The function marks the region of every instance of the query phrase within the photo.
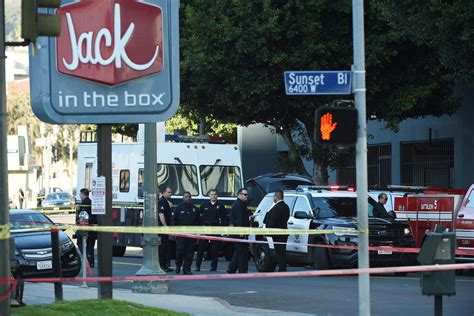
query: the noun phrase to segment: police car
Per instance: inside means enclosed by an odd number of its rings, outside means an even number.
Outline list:
[[[357,246],[357,196],[355,192],[339,186],[300,186],[295,190],[284,191],[284,200],[290,209],[290,216],[288,222],[288,229],[316,230],[346,230],[350,232],[325,234],[293,234],[288,236],[288,242],[286,247],[287,263],[293,266],[301,266],[310,265],[318,269],[326,269],[339,266],[357,266],[357,250],[315,247],[308,246],[308,244],[341,245]],[[375,246],[414,247],[414,238],[408,222],[397,221],[382,207],[372,198],[368,196],[369,232],[369,244]],[[268,244],[262,243],[251,244],[250,250],[258,271],[263,272],[273,272],[277,263],[274,256],[273,244],[269,242]],[[414,262],[414,255],[387,250],[370,252],[370,266],[377,265],[406,265]],[[273,193],[269,193],[263,198],[254,214],[254,227],[264,227],[264,218],[273,205]],[[272,240],[268,237],[251,235],[250,240]]]

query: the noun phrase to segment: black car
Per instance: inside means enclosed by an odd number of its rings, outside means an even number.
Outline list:
[[[16,264],[19,268],[20,272],[22,278],[47,277],[53,276],[52,265],[52,244],[50,231],[31,232],[31,228],[50,226],[54,224],[50,219],[39,211],[31,210],[10,210],[9,216],[11,225],[11,236],[14,240],[14,252]],[[66,277],[74,277],[79,274],[81,267],[80,255],[75,245],[65,232],[59,230],[59,237],[62,275]]]
[[[340,246],[357,246],[357,196],[355,192],[345,191],[333,191],[329,189],[318,189],[313,187],[303,188],[284,192],[284,199],[290,209],[290,216],[288,222],[288,229],[314,230],[316,234],[294,234],[288,236],[288,244],[286,248],[287,262],[291,265],[311,265],[319,269],[326,269],[332,267],[348,266],[352,267],[356,266],[358,261],[357,250],[316,247],[309,247],[308,244],[318,244]],[[370,266],[395,266],[413,264],[417,262],[412,254],[391,251],[390,247],[415,247],[414,237],[408,222],[395,220],[391,215],[372,198],[368,196],[369,234],[369,246],[387,247],[376,251],[370,251]],[[276,264],[272,247],[266,244],[255,244],[250,247],[257,269],[261,272],[274,271]],[[263,227],[264,218],[273,205],[273,194],[267,194],[257,208],[255,213],[254,226]],[[318,234],[317,230],[325,230],[346,231],[327,234]],[[261,239],[261,236],[250,236],[249,238]]]
[[[249,193],[249,206],[253,208],[257,206],[266,194],[274,192],[278,190],[292,190],[296,189],[300,185],[311,185],[313,184],[312,180],[304,176],[295,174],[277,173],[268,174],[262,175],[246,180],[245,183],[246,188]]]

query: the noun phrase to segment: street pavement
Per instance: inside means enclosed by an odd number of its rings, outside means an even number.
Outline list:
[[[196,315],[232,315],[236,314],[257,315],[338,315],[358,315],[358,278],[354,276],[340,276],[336,277],[306,277],[262,279],[169,281],[170,294],[160,295],[131,293],[132,282],[114,282],[114,299],[129,299],[147,305],[152,303],[164,308],[186,312]],[[372,315],[392,315],[417,316],[434,314],[434,298],[421,295],[419,274],[412,273],[405,277],[390,275],[371,276],[371,307]],[[474,279],[472,271],[470,276],[456,276],[456,296],[443,297],[443,315],[474,316]],[[139,270],[143,261],[141,248],[128,247],[125,257],[113,257],[113,276],[132,276]],[[50,303],[55,299],[52,284],[40,285],[47,288],[34,288],[39,284],[27,284],[25,298],[26,304],[33,304],[49,290],[49,300],[42,303]],[[221,257],[217,272],[208,272],[209,261],[204,261],[200,272],[194,274],[224,274],[228,263]],[[65,293],[70,287],[75,294],[71,298],[79,299],[82,289],[68,283],[65,287]],[[87,291],[88,298],[97,298],[97,284],[91,283],[92,288]],[[305,268],[291,266],[288,271],[300,271]],[[254,264],[250,261],[249,272],[256,272]],[[93,272],[97,273],[97,263]],[[69,299],[66,293],[64,298]]]
[[[132,282],[120,282],[114,283],[113,299],[128,300],[150,306],[155,306],[197,315],[332,315],[358,315],[358,280],[356,276],[340,276],[336,277],[306,277],[263,279],[169,281],[170,294],[137,294],[131,292]],[[412,273],[405,277],[386,275],[371,277],[371,305],[372,315],[395,315],[414,316],[434,314],[434,298],[421,295],[419,274]],[[444,315],[474,316],[474,276],[457,276],[456,295],[451,297],[443,297]],[[142,262],[141,248],[128,249],[125,257],[113,259],[113,276],[132,276],[139,270]],[[54,288],[52,284],[38,284],[26,283],[25,302],[29,304],[46,304],[54,302]],[[97,284],[89,283],[90,289],[79,288],[79,284],[64,284],[64,296],[66,300],[75,299],[88,299],[97,298]],[[219,260],[218,272],[208,272],[209,261],[203,261],[201,272],[193,272],[197,274],[224,274],[228,263],[224,260]],[[304,268],[290,267],[289,271],[298,271]],[[255,266],[251,263],[249,272],[255,272]],[[97,264],[93,271],[96,276]]]
[[[217,298],[171,294],[143,294],[133,293],[129,290],[123,289],[114,289],[113,294],[113,299],[128,301],[152,307],[156,307],[163,308],[179,312],[184,312],[193,315],[227,315],[231,316],[238,315],[276,315],[281,314],[299,316],[311,315],[302,313],[284,313],[280,311],[254,308],[233,306],[222,300]],[[51,304],[55,302],[54,289],[54,285],[45,283],[25,283],[25,291],[24,302],[28,305]],[[79,286],[63,285],[63,296],[64,300],[74,300],[97,299],[98,293],[97,287],[83,288]]]

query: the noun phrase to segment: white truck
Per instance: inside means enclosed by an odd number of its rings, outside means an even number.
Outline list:
[[[175,137],[173,142],[157,142],[157,182],[160,188],[167,186],[171,187],[173,191],[172,201],[174,205],[180,204],[184,191],[190,192],[196,205],[208,200],[208,194],[211,189],[217,189],[220,201],[227,205],[231,205],[236,198],[238,189],[244,186],[243,181],[240,151],[236,144],[222,144],[178,142],[182,140],[189,141],[191,137]],[[112,143],[112,189],[113,207],[112,212],[113,224],[119,226],[143,226],[143,187],[145,174],[144,161],[144,143],[139,141],[128,143]],[[91,180],[97,173],[97,144],[91,134],[81,138],[81,142],[78,147],[78,191],[82,188],[90,188]],[[114,255],[123,255],[126,246],[141,246],[141,236],[137,234],[114,234]],[[197,138],[202,141],[202,137]]]

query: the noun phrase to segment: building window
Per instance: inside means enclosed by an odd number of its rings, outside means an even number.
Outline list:
[[[120,179],[119,188],[120,192],[129,192],[130,186],[130,171],[128,170],[120,170]]]
[[[391,184],[391,144],[376,144],[374,145],[368,145],[368,153],[367,157],[368,165],[368,183],[369,187],[386,188],[388,184]],[[347,184],[356,185],[355,155],[353,154],[347,161],[346,165],[337,169],[337,182],[340,184]]]
[[[411,142],[401,143],[401,185],[433,186],[449,188],[454,186],[454,142],[452,138],[446,140],[436,140],[420,142]]]

